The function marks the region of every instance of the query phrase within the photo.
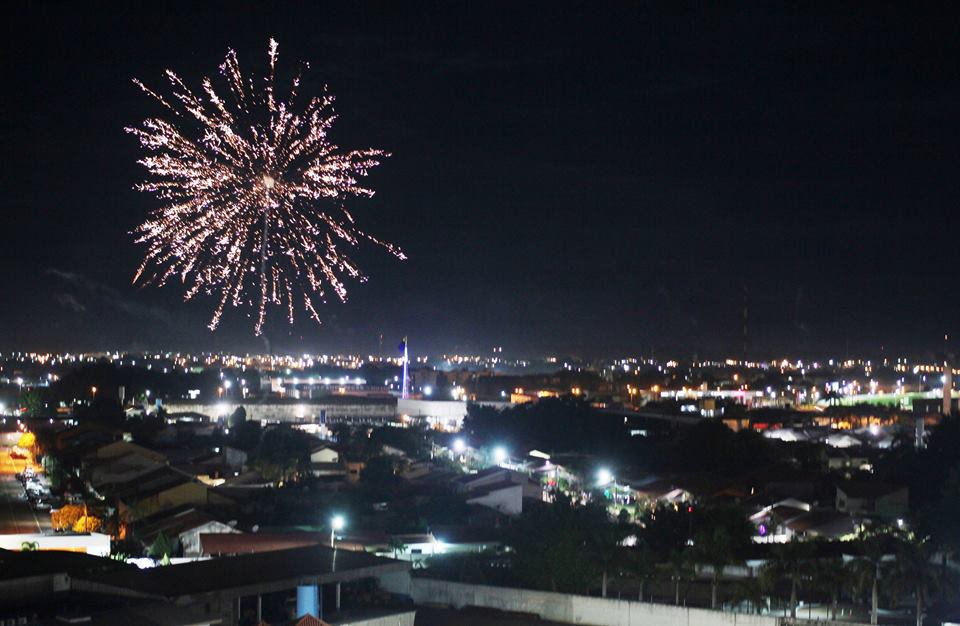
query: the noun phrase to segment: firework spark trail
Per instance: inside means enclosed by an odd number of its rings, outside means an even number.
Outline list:
[[[356,264],[342,250],[368,240],[404,260],[402,250],[362,231],[342,203],[349,197],[372,197],[375,192],[359,183],[388,153],[375,149],[344,151],[330,141],[328,133],[336,118],[332,108],[334,97],[325,91],[298,109],[299,73],[286,100],[279,99],[274,86],[278,44],[271,38],[269,48],[269,72],[261,89],[241,73],[236,53],[230,49],[219,69],[230,94],[222,98],[208,77],[202,81],[203,96],[198,96],[171,70],[165,72],[171,91],[167,98],[134,79],[134,83],[173,115],[173,121],[148,117],[138,128],[126,128],[150,154],[139,161],[148,171],[148,180],[135,189],[155,194],[163,204],[135,232],[137,241],[148,248],[133,281],[161,285],[177,277],[185,286],[185,301],[201,293],[219,297],[209,327],[216,329],[227,306],[256,308],[255,334],[262,334],[268,304],[285,307],[290,324],[299,308],[319,323],[315,301],[325,302],[328,288],[343,302],[347,299],[346,279],[367,280]]]

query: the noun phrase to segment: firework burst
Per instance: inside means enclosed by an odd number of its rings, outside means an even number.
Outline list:
[[[155,194],[163,203],[135,232],[136,240],[148,249],[133,281],[163,285],[175,278],[185,284],[185,301],[199,294],[215,295],[218,300],[208,327],[215,330],[227,305],[256,310],[255,334],[262,334],[268,304],[283,307],[291,324],[296,310],[303,310],[319,323],[316,303],[325,301],[330,289],[342,302],[347,299],[346,279],[366,280],[366,276],[343,251],[368,239],[401,259],[406,258],[398,248],[361,231],[343,202],[349,197],[371,197],[374,192],[358,182],[388,154],[376,149],[342,151],[327,136],[336,118],[332,108],[334,97],[325,91],[301,105],[298,94],[302,72],[296,76],[285,99],[280,99],[274,87],[278,42],[269,40],[269,73],[261,79],[242,76],[235,51],[230,50],[219,69],[227,89],[218,93],[209,77],[202,80],[203,95],[197,95],[171,70],[165,72],[172,91],[167,98],[134,79],[135,84],[163,105],[172,118],[146,118],[139,127],[124,129],[137,137],[149,155],[139,161],[148,171],[148,180],[135,189]]]

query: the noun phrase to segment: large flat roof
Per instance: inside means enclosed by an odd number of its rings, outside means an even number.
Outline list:
[[[91,582],[138,593],[171,598],[193,595],[216,593],[232,596],[266,593],[292,588],[300,584],[323,584],[350,581],[410,569],[408,562],[378,557],[366,553],[332,549],[321,546],[311,546],[291,549],[234,556],[141,570],[132,576],[129,572],[104,573]]]

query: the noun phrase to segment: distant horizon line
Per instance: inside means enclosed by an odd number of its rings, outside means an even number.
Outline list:
[[[817,366],[835,366],[850,362],[881,365],[885,359],[892,366],[901,361],[916,362],[921,359],[930,359],[931,351],[924,351],[928,356],[914,354],[851,354],[840,357],[827,354],[812,356],[816,352],[810,351],[804,356],[770,353],[766,356],[735,357],[731,356],[701,356],[695,352],[689,356],[670,355],[663,357],[646,354],[609,354],[602,356],[584,356],[573,353],[554,352],[550,353],[504,353],[498,349],[487,353],[481,352],[461,351],[413,353],[410,362],[459,359],[464,360],[503,361],[505,365],[523,361],[534,361],[563,367],[564,361],[582,363],[602,361],[647,363],[651,365],[668,363],[752,367],[781,363]],[[370,362],[401,360],[400,353],[392,354],[390,350],[378,355],[369,351],[293,352],[287,351],[271,353],[224,350],[202,350],[198,351],[159,349],[63,350],[59,351],[47,350],[14,349],[0,351],[0,358],[5,359],[17,356],[35,356],[108,358],[112,356],[142,356],[146,357],[195,356],[257,359],[261,360],[353,358]],[[943,360],[946,355],[940,354],[932,357],[935,363]]]

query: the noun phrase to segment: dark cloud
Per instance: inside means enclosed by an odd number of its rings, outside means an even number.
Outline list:
[[[87,309],[84,305],[77,300],[72,294],[66,293],[56,294],[55,298],[58,303],[75,313],[85,313]]]
[[[117,289],[98,282],[79,273],[52,268],[46,270],[45,274],[59,279],[78,288],[97,303],[119,311],[133,317],[159,322],[165,325],[169,325],[173,322],[170,313],[160,307],[144,305],[133,301],[122,295]],[[79,302],[72,294],[61,294],[56,297],[59,303],[69,307],[76,312],[85,312],[88,308]]]

